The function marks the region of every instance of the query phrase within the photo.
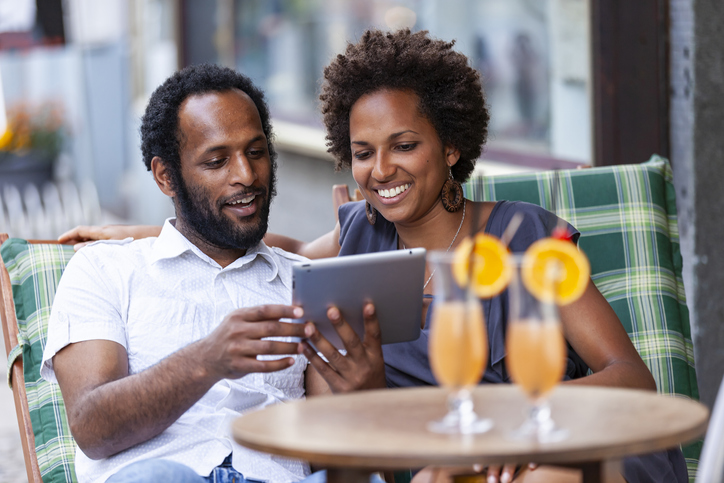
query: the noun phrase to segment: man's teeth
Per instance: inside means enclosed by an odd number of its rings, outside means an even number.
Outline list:
[[[243,198],[239,200],[228,203],[229,205],[246,204],[247,204],[254,200],[256,195],[252,195],[246,198]]]
[[[391,189],[378,190],[378,194],[384,198],[390,198],[396,196],[405,191],[410,187],[410,183]]]

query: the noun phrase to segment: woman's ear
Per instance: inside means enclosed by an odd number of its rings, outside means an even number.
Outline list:
[[[156,156],[151,160],[151,170],[158,186],[163,193],[171,198],[175,198],[175,191],[173,187],[173,183],[171,177],[171,173],[166,163],[160,157]]]
[[[460,151],[456,148],[452,146],[448,145],[444,147],[444,152],[447,165],[450,167],[454,166],[458,162],[460,158]]]

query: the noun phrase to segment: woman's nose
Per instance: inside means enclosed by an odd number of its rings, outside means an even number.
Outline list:
[[[372,175],[376,180],[381,181],[388,179],[393,176],[396,170],[395,166],[391,163],[386,153],[378,152],[375,161],[373,169]]]

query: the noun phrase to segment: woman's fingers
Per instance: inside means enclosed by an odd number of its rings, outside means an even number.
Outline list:
[[[512,482],[514,474],[515,476],[516,465],[507,464],[502,467],[502,469],[500,465],[492,465],[488,467],[487,478],[487,483],[508,483]]]

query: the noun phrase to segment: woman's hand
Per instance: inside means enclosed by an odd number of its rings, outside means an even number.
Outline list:
[[[302,342],[304,354],[318,373],[327,383],[333,393],[342,393],[365,389],[386,388],[380,329],[373,303],[367,303],[363,308],[363,313],[365,333],[362,342],[348,323],[342,317],[338,308],[332,307],[328,310],[327,315],[344,344],[347,354],[343,355],[319,332],[313,323],[308,322],[306,327],[305,334],[321,354],[329,361],[325,362],[308,342]]]
[[[462,468],[445,468],[429,467],[425,468],[416,474],[411,483],[448,483],[453,481],[453,477],[457,475],[468,475],[472,474],[485,475],[486,483],[512,483],[516,470],[516,465],[504,465],[502,468],[498,465],[492,465],[486,468],[481,465],[474,465],[471,469],[470,467]],[[535,469],[537,465],[531,464],[527,467],[531,470]]]
[[[101,240],[121,240],[130,237],[135,239],[156,236],[160,233],[162,227],[147,225],[107,225],[103,226],[77,226],[59,236],[58,241],[63,244],[73,244],[76,251],[91,242]]]

